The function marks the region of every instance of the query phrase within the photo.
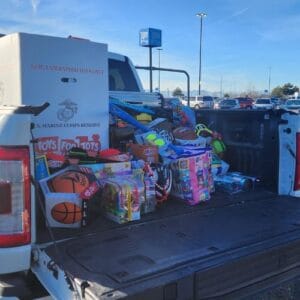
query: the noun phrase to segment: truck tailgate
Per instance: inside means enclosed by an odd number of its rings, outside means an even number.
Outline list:
[[[169,203],[167,207],[161,208],[170,210],[168,214],[158,213],[158,217],[142,222],[108,228],[74,239],[64,241],[58,244],[59,258],[55,246],[51,245],[45,249],[46,253],[74,278],[77,283],[88,282],[86,293],[93,298],[108,295],[115,291],[121,295],[132,295],[147,289],[154,288],[155,281],[157,285],[166,285],[184,274],[198,274],[195,278],[199,278],[199,272],[212,268],[216,265],[225,265],[234,259],[251,255],[281,246],[289,240],[296,240],[300,238],[300,203],[298,199],[289,197],[281,197],[269,192],[253,193],[251,194],[240,194],[235,198],[222,201],[222,195],[216,195],[210,205],[184,208],[182,203]],[[258,280],[260,275],[253,272],[253,278]],[[299,262],[300,249],[295,254]],[[274,268],[280,272],[280,268],[275,263]],[[195,283],[191,284],[191,292],[193,293]],[[226,203],[223,205],[212,205],[212,203]]]

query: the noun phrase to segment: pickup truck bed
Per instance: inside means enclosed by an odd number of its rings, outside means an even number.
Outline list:
[[[279,196],[274,193],[258,189],[248,193],[240,193],[232,196],[215,193],[210,201],[195,207],[190,207],[178,202],[171,200],[155,212],[144,217],[141,221],[120,225],[101,217],[89,227],[77,232],[78,236],[74,238],[74,232],[69,231],[66,236],[66,230],[55,230],[55,239],[73,237],[58,243],[56,249],[53,244],[45,248],[46,253],[80,285],[85,281],[89,283],[84,292],[86,299],[95,299],[101,297],[112,299],[127,296],[131,299],[201,299],[219,296],[231,298],[237,291],[248,294],[258,290],[258,286],[248,289],[256,283],[263,288],[271,284],[284,273],[286,281],[290,276],[294,278],[300,263],[300,202],[297,198]],[[42,239],[46,239],[46,234],[41,234]]]
[[[222,134],[227,147],[225,161],[229,162],[231,169],[260,178],[262,183],[252,191],[229,196],[223,193],[214,193],[210,201],[191,207],[171,199],[153,213],[143,216],[141,221],[120,225],[101,217],[85,228],[74,230],[53,229],[54,238],[61,242],[44,244],[44,250],[47,256],[77,282],[77,291],[87,299],[114,299],[126,296],[130,299],[210,299],[214,298],[227,299],[239,299],[252,296],[287,281],[297,278],[300,274],[300,199],[277,195],[279,146],[278,126],[282,124],[281,111],[247,111],[197,110],[196,115],[197,123],[205,123]],[[51,242],[46,229],[39,225],[38,243]]]

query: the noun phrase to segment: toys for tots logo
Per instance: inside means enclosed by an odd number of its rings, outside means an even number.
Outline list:
[[[38,138],[38,141],[35,147],[36,152],[40,154],[45,154],[51,152],[64,155],[74,147],[79,147],[87,151],[98,151],[101,149],[100,134],[93,134],[91,138],[87,136],[78,136],[73,139],[67,138],[61,139],[57,136],[44,137]]]

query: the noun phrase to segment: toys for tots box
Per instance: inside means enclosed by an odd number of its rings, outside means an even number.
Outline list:
[[[36,145],[36,152],[41,155],[51,152],[59,154],[64,154],[74,146],[89,150],[97,151],[108,147],[108,128],[109,124],[108,103],[108,68],[107,45],[86,40],[53,37],[21,33],[16,33],[0,38],[0,104],[13,105],[40,105],[47,101],[50,105],[47,110],[34,118],[35,127],[34,134],[38,141]]]

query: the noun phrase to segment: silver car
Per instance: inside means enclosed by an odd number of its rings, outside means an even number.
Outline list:
[[[260,98],[258,99],[254,102],[253,107],[255,109],[272,109],[274,108],[274,104],[270,98]]]

